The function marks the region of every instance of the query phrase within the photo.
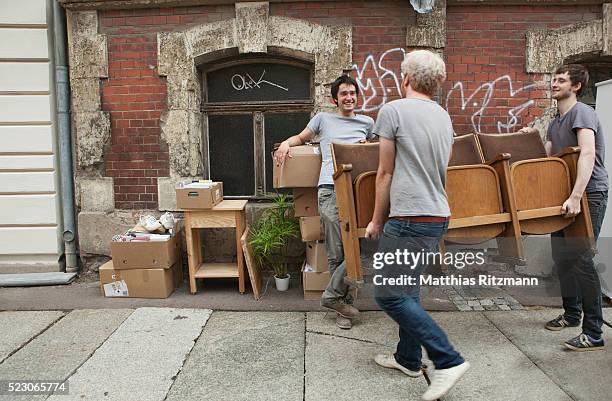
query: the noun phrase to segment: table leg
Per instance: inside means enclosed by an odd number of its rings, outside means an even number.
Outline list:
[[[239,288],[239,292],[243,295],[245,292],[245,272],[244,259],[242,247],[241,242],[241,238],[245,228],[245,218],[244,211],[236,211],[235,217],[236,223],[236,235],[237,257]]]
[[[188,262],[189,280],[190,290],[191,294],[196,294],[197,290],[195,275],[195,269],[197,268],[195,260],[196,256],[194,248],[194,238],[191,226],[190,214],[187,210],[184,214],[185,218],[185,225],[186,241],[188,258]]]

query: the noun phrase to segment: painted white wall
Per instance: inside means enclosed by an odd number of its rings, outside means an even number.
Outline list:
[[[53,49],[49,47],[51,30],[47,19],[51,0],[0,0],[0,272],[59,271],[58,259],[63,252],[61,238],[61,211],[58,193],[57,149],[54,121],[54,105],[52,63]]]
[[[598,269],[602,283],[602,292],[612,299],[612,205],[609,201],[607,210],[599,237],[598,255],[595,259]],[[609,187],[612,176],[612,80],[608,80],[596,84],[597,90],[596,111],[601,122],[605,137],[606,153],[605,165],[609,175]]]

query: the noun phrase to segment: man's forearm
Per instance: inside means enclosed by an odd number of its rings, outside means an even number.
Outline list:
[[[376,186],[375,205],[372,220],[375,224],[383,224],[389,212],[390,196],[390,190],[392,178],[392,174],[387,174],[389,173],[378,171],[376,179]]]
[[[577,166],[577,173],[576,182],[573,189],[572,188],[571,198],[576,199],[576,200],[581,198],[591,177],[594,165],[595,157],[593,154],[581,154],[578,159]]]
[[[287,142],[290,147],[294,146],[298,146],[303,144],[302,140],[299,135],[294,135],[285,140],[285,142]]]

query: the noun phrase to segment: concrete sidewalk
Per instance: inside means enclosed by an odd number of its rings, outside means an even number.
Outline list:
[[[0,380],[68,380],[70,395],[34,396],[0,395],[0,400],[108,401],[267,400],[307,400],[311,401],[352,400],[419,400],[427,385],[424,378],[411,379],[399,372],[378,367],[372,360],[378,352],[394,352],[398,328],[383,312],[364,312],[349,332],[335,328],[333,315],[320,312],[229,312],[180,308],[140,308],[61,311],[24,311],[0,313]],[[561,343],[579,332],[576,328],[554,333],[544,330],[542,323],[560,313],[557,309],[493,312],[439,312],[431,314],[447,332],[455,346],[473,367],[444,400],[604,400],[612,393],[612,332],[608,328],[604,333],[608,346],[602,351],[582,353],[566,351]],[[612,308],[603,310],[607,320],[612,320]]]

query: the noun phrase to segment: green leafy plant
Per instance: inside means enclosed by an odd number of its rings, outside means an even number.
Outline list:
[[[256,258],[260,266],[266,266],[272,269],[276,277],[281,278],[287,278],[287,264],[286,260],[289,241],[292,238],[297,238],[299,233],[299,226],[298,221],[294,216],[294,208],[292,203],[288,202],[286,194],[278,194],[273,198],[274,205],[264,211],[254,227],[251,231],[251,245]]]

